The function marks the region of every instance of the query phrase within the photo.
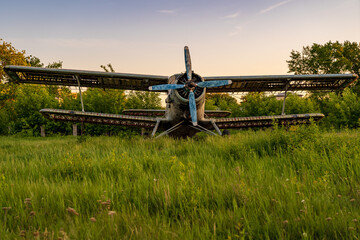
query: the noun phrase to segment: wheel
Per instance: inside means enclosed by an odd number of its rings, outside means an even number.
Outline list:
[[[222,136],[226,136],[230,135],[230,133],[228,129],[225,129],[224,131],[223,129]]]

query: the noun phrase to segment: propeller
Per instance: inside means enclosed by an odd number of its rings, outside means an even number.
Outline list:
[[[185,87],[185,85],[183,84],[163,84],[161,85],[157,85],[151,86],[150,85],[149,90],[167,90],[180,89]]]
[[[184,50],[185,63],[187,80],[184,84],[166,84],[150,86],[148,90],[170,90],[181,89],[183,88],[189,90],[189,98],[188,96],[189,103],[189,107],[192,124],[195,126],[197,125],[197,113],[195,97],[194,90],[197,87],[203,88],[214,87],[218,87],[228,85],[232,83],[232,81],[230,80],[220,80],[200,82],[196,83],[194,79],[192,77],[192,68],[190,55],[189,48],[185,45]]]

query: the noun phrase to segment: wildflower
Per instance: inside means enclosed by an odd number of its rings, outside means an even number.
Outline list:
[[[300,195],[300,192],[296,192],[297,195]]]
[[[294,219],[295,222],[299,222],[301,219],[298,217]]]
[[[95,222],[96,222],[96,221],[95,217],[91,217],[90,220],[90,221]]]
[[[2,209],[4,210],[5,214],[12,208],[10,207],[3,207]]]
[[[41,234],[37,231],[36,231],[32,233],[34,234],[33,235],[35,238],[39,236]]]
[[[304,198],[301,202],[302,203],[304,204],[305,202]]]
[[[26,205],[31,205],[31,198],[26,198],[24,202]]]
[[[306,232],[303,232],[302,236],[303,234],[303,237],[307,238],[306,237],[308,236]]]
[[[30,214],[30,216],[35,216],[36,215],[35,211],[31,211]]]
[[[284,220],[283,223],[283,224],[287,225],[285,224],[288,224],[288,220]]]
[[[341,198],[343,196],[339,194],[339,195],[336,196],[339,198]]]
[[[330,217],[326,218],[326,221],[331,221],[332,219],[333,218]]]
[[[109,211],[108,214],[110,216],[112,216],[116,214],[116,211]]]
[[[25,230],[21,230],[20,232],[20,236],[23,237],[27,236],[26,235],[26,231]]]
[[[355,222],[359,221],[356,219],[351,220],[354,222]]]
[[[354,202],[355,201],[354,197],[353,199],[350,199],[350,202]]]
[[[77,211],[75,209],[68,207],[67,210],[68,212],[74,215],[79,216],[79,212],[78,214]]]

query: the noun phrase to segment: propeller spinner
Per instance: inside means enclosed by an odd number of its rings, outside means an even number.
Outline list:
[[[197,113],[195,97],[194,90],[197,87],[203,88],[212,87],[218,87],[228,85],[232,83],[232,81],[230,80],[220,80],[200,82],[196,83],[192,77],[192,68],[190,54],[189,49],[186,45],[184,48],[185,65],[186,69],[187,82],[184,83],[186,84],[166,84],[150,86],[148,90],[170,90],[181,89],[183,88],[188,90],[189,92],[189,107],[192,124],[195,126],[197,125]]]

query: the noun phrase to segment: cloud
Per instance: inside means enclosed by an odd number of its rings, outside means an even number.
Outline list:
[[[228,19],[233,19],[237,17],[238,15],[239,17],[240,12],[237,12],[232,14],[222,17]]]
[[[244,27],[239,25],[235,27],[233,31],[229,33],[229,36],[232,37],[238,35],[242,32],[243,28]]]
[[[161,10],[157,10],[158,13],[167,14],[173,14],[177,11],[174,9],[163,9]]]
[[[265,13],[273,10],[277,8],[290,2],[295,1],[293,0],[286,0],[281,2],[280,2],[269,7],[260,11],[258,14],[259,15],[261,15]]]

